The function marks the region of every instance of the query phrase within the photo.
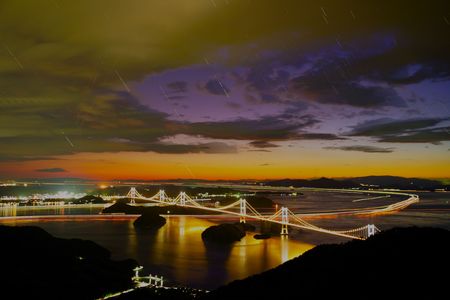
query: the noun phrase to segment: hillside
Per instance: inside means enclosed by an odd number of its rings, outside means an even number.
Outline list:
[[[3,296],[8,295],[4,299],[94,299],[111,292],[126,289],[133,285],[131,279],[133,273],[132,269],[138,264],[133,260],[115,261],[110,259],[110,252],[104,248],[91,241],[75,239],[66,239],[56,238],[40,228],[27,226],[21,227],[0,226],[0,239],[2,243],[0,250],[0,255],[3,259],[0,275],[0,283],[5,288],[2,293]]]
[[[376,235],[365,241],[353,241],[342,244],[324,245],[318,246],[300,256],[266,272],[241,280],[235,281],[208,294],[207,299],[293,299],[293,295],[305,299],[321,299],[328,297],[335,299],[386,299],[386,294],[391,298],[398,295],[402,299],[416,298],[427,299],[436,299],[447,293],[447,278],[446,273],[450,267],[448,255],[450,251],[450,231],[440,229],[411,227],[413,228],[396,228]]]

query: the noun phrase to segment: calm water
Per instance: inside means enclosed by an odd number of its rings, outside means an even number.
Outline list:
[[[143,265],[146,273],[162,275],[172,284],[180,284],[194,287],[211,289],[233,280],[246,277],[274,267],[287,260],[299,255],[317,244],[346,241],[344,239],[309,231],[291,230],[289,238],[272,238],[264,241],[256,240],[249,234],[239,242],[229,247],[213,247],[204,244],[201,238],[201,231],[214,224],[232,221],[218,217],[211,218],[187,216],[169,216],[167,220],[167,224],[156,232],[136,230],[132,224],[133,220],[73,220],[69,219],[47,220],[43,219],[23,220],[3,220],[2,224],[15,225],[33,225],[41,227],[58,237],[87,239],[92,240],[109,249],[115,259],[133,258]],[[312,219],[307,221],[324,228],[339,229],[353,228],[372,223],[382,230],[397,226],[430,226],[450,229],[450,193],[419,193],[421,202],[394,214],[365,217],[347,217]],[[353,200],[371,196],[364,195],[336,194],[317,192],[309,192],[297,197],[274,197],[278,203],[288,206],[299,213],[305,212],[385,205],[400,200],[395,197],[353,202]],[[97,214],[102,208],[88,207],[86,208],[76,208],[12,209],[0,208],[0,216],[21,215],[82,214]]]
[[[215,223],[204,219],[185,216],[169,216],[167,220],[167,224],[156,232],[136,230],[133,226],[133,220],[109,220],[72,221],[62,220],[42,221],[16,220],[2,223],[9,225],[32,225],[39,226],[59,237],[90,239],[109,249],[115,259],[134,258],[145,268],[143,273],[150,273],[162,275],[172,284],[180,284],[194,287],[211,289],[233,280],[246,277],[274,267],[296,256],[313,247],[313,245],[286,238],[273,238],[266,240],[255,240],[250,233],[240,241],[229,247],[214,247],[205,245],[201,238],[202,231]]]

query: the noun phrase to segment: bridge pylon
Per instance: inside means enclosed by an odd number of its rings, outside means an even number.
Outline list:
[[[181,206],[185,206],[186,204],[186,197],[187,199],[186,195],[187,196],[185,192],[181,191],[183,192],[180,192],[180,196],[179,203]]]
[[[139,272],[144,268],[141,266],[137,266],[139,267],[135,267],[133,270],[135,273],[134,279],[135,277],[136,279],[139,278]]]
[[[136,189],[135,187],[131,187],[130,190],[127,195],[130,199],[130,203],[133,204],[135,204],[135,199],[137,198],[137,194],[138,194]]]
[[[288,208],[286,207],[281,207],[281,219],[282,225],[280,234],[283,235],[288,235],[288,226],[287,224],[289,223]]]
[[[367,227],[367,237],[371,237],[371,236],[375,235],[375,225],[373,224],[368,224]]]
[[[159,200],[162,202],[166,202],[166,199],[164,190],[159,190]]]
[[[240,206],[240,223],[245,223],[246,221],[245,217],[246,215],[246,200],[241,198],[240,200],[239,198]]]

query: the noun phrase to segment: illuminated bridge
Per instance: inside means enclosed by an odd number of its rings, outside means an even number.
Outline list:
[[[248,219],[257,220],[280,224],[281,226],[281,234],[284,235],[288,234],[288,227],[308,230],[354,239],[358,239],[363,240],[371,236],[380,231],[375,225],[371,224],[357,228],[346,230],[332,230],[319,227],[312,224],[302,219],[299,215],[294,213],[287,207],[281,207],[275,214],[271,215],[261,214],[244,199],[240,199],[235,202],[225,206],[209,206],[198,203],[208,199],[193,199],[184,192],[180,192],[175,198],[169,196],[161,189],[158,193],[151,197],[142,196],[133,186],[127,194],[123,196],[103,196],[104,200],[130,199],[131,205],[136,205],[136,200],[146,201],[168,205],[174,205],[198,209],[218,213],[233,215],[239,217],[241,222],[245,222]],[[418,196],[414,195],[410,195],[408,199],[379,209],[383,212],[394,210],[398,210],[418,201]]]

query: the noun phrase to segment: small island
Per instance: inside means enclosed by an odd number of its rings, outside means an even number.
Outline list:
[[[135,220],[133,224],[135,228],[144,229],[150,229],[154,230],[158,229],[162,227],[166,224],[166,219],[158,214],[152,211],[146,211],[139,217]]]
[[[129,214],[136,214],[140,215],[149,212],[160,214],[187,215],[196,215],[215,214],[219,214],[219,212],[204,211],[196,208],[180,206],[181,205],[150,206],[152,207],[138,206],[130,205],[123,201],[118,201],[112,205],[103,209],[102,212],[104,214],[114,214],[118,213]]]
[[[271,238],[271,235],[267,233],[263,233],[259,234],[256,234],[252,237],[255,239],[267,239]]]
[[[73,204],[102,204],[106,203],[103,199],[103,198],[97,196],[91,195],[87,195],[80,198],[73,200]]]
[[[240,226],[233,224],[222,224],[218,225],[215,225],[208,228],[202,232],[202,240],[209,242],[225,244],[229,244],[234,242],[239,241],[246,235],[245,230]]]

